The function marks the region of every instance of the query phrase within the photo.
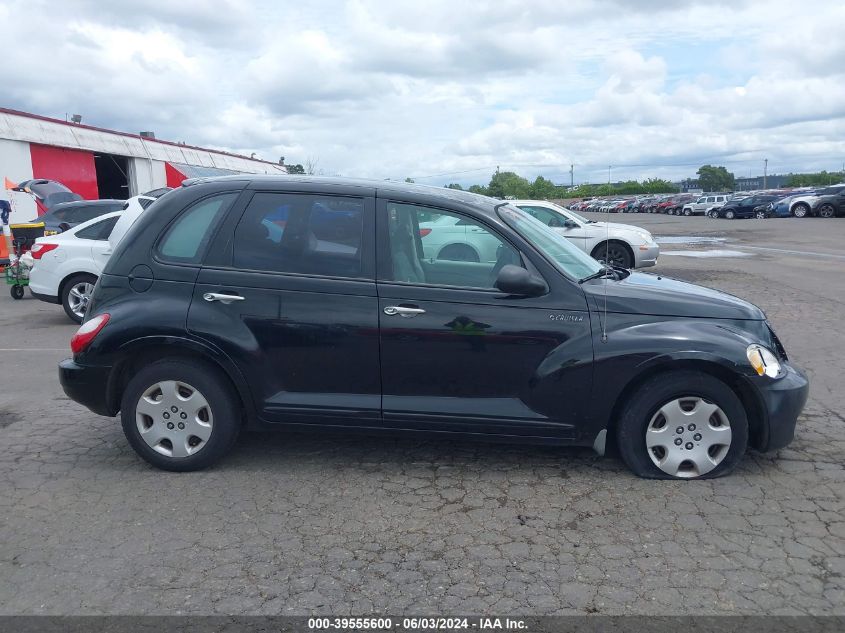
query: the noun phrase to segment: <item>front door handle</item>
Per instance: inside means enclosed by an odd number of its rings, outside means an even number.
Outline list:
[[[203,299],[209,302],[219,301],[225,304],[231,303],[233,301],[242,301],[246,299],[239,295],[232,294],[218,293],[209,293],[211,292],[203,294]]]
[[[386,306],[383,311],[386,315],[393,316],[398,315],[406,318],[410,318],[425,313],[425,309],[399,306]]]

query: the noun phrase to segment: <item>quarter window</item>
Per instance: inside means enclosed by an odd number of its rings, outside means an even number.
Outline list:
[[[113,229],[117,221],[119,216],[114,216],[95,223],[83,229],[76,231],[75,236],[82,239],[101,240],[107,240]]]
[[[338,277],[360,277],[362,273],[361,253],[364,211],[364,200],[359,198],[277,193],[258,193],[253,196],[236,229],[234,237],[233,264],[236,268],[272,272],[310,274]]]
[[[506,264],[522,266],[521,256],[514,248],[489,229],[472,219],[448,212],[414,205],[390,202],[387,207],[388,215],[389,250],[392,270],[392,279],[398,282],[486,289],[493,289],[498,271]]]
[[[538,220],[550,227],[564,227],[564,219],[558,214],[544,207],[528,206],[520,206],[521,209]]]
[[[199,263],[211,238],[212,230],[225,211],[237,196],[238,192],[231,192],[204,199],[196,203],[180,215],[176,222],[171,225],[159,245],[158,253],[161,258],[177,262],[188,263]]]

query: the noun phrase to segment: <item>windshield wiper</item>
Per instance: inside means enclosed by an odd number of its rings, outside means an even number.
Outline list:
[[[593,279],[602,278],[612,274],[615,279],[616,277],[616,271],[615,269],[604,264],[600,270],[583,278],[579,280],[579,284],[580,284]]]

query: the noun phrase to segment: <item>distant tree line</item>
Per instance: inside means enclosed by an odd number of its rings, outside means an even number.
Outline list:
[[[466,191],[499,198],[534,199],[557,199],[615,195],[671,193],[677,192],[678,188],[668,181],[659,179],[650,179],[640,182],[633,180],[609,184],[584,184],[574,187],[557,185],[542,176],[537,176],[533,182],[513,172],[503,171],[494,173],[487,185],[472,185]],[[452,183],[445,186],[452,189],[465,190],[459,183]]]
[[[832,172],[823,171],[815,173],[810,173],[790,174],[786,184],[789,187],[825,186],[845,182],[845,171],[839,172]]]

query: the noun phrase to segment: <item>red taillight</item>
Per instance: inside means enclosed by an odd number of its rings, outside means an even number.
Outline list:
[[[34,259],[41,259],[42,256],[47,253],[58,248],[60,244],[52,243],[35,243],[32,247],[30,251],[31,254]]]
[[[78,330],[71,340],[70,345],[73,354],[78,354],[85,350],[108,322],[110,318],[108,312],[97,316],[84,323]]]
[[[419,228],[419,233],[420,237],[424,237],[431,233],[432,229],[428,228],[421,228],[420,230]]]

